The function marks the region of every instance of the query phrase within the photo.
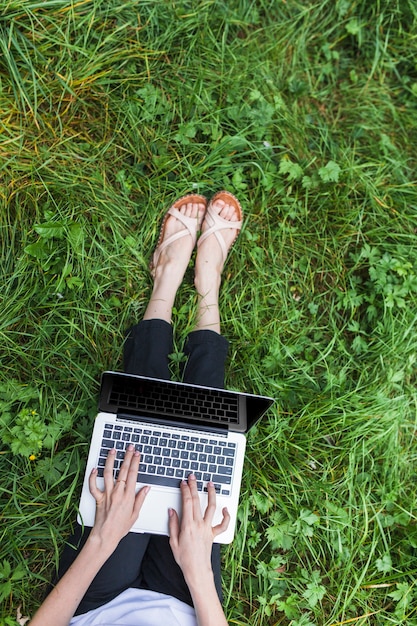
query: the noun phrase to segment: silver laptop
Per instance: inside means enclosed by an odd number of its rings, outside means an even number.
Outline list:
[[[202,512],[207,506],[207,481],[213,481],[216,489],[216,510],[213,526],[221,522],[223,507],[227,507],[231,517],[229,528],[215,539],[219,543],[231,543],[235,529],[246,442],[245,433],[258,421],[273,402],[273,398],[116,372],[103,372],[101,382],[99,412],[95,421],[79,508],[78,523],[93,527],[95,514],[95,501],[89,491],[88,478],[93,468],[98,467],[98,487],[104,487],[103,470],[109,449],[116,449],[115,479],[123,459],[126,447],[132,443],[141,454],[137,486],[152,485],[138,519],[130,531],[168,535],[168,509],[173,508],[181,515],[180,481],[192,473],[196,476]]]

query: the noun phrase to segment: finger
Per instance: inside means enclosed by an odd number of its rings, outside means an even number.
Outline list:
[[[97,502],[100,501],[102,496],[103,496],[103,492],[99,489],[98,489],[96,480],[97,476],[97,469],[95,468],[94,467],[90,474],[89,479],[89,489],[91,494]]]
[[[131,443],[126,449],[124,458],[120,468],[117,480],[119,482],[123,481],[127,483],[127,476],[131,461],[134,451],[134,447]]]
[[[133,510],[133,516],[135,521],[138,519],[140,512],[146,497],[150,490],[150,486],[145,486],[139,490],[135,497],[134,505]]]
[[[105,490],[110,492],[113,488],[114,484],[113,473],[116,450],[114,449],[110,449],[107,456],[103,474],[104,480]]]
[[[181,493],[182,501],[182,523],[185,524],[193,521],[193,507],[192,498],[189,485],[184,479],[180,484]]]
[[[194,474],[190,474],[188,477],[188,484],[192,500],[192,510],[194,519],[201,519],[202,517],[200,500],[199,498],[196,478]]]
[[[174,509],[170,508],[168,514],[169,512],[168,528],[169,526],[169,534],[170,538],[169,541],[171,548],[173,551],[177,548],[179,536],[180,528],[179,518],[177,513]]]
[[[134,491],[136,487],[136,483],[138,482],[138,474],[140,459],[140,452],[133,450],[133,454],[130,460],[130,463],[128,469],[126,481],[126,488]]]
[[[230,521],[230,515],[226,507],[222,509],[223,517],[222,522],[214,527],[213,527],[212,531],[213,533],[213,537],[217,537],[220,534],[226,531],[229,525]]]
[[[208,522],[211,525],[216,509],[216,492],[215,487],[213,482],[207,483],[208,499],[208,503],[204,515],[204,520]]]

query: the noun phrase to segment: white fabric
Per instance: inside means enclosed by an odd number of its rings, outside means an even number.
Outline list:
[[[110,602],[98,608],[72,618],[69,626],[192,626],[197,626],[195,612],[193,608],[177,599],[167,595],[147,590],[129,588]]]

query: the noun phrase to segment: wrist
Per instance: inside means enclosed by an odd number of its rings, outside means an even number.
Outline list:
[[[102,532],[93,527],[88,538],[86,542],[85,547],[92,550],[94,554],[98,554],[106,558],[103,560],[107,560],[115,550],[119,542],[113,538],[109,537],[105,537]]]
[[[205,593],[211,587],[215,588],[213,571],[211,567],[204,568],[206,569],[199,568],[198,572],[191,571],[187,571],[183,572],[184,578],[186,582],[191,594],[200,593],[203,589]]]

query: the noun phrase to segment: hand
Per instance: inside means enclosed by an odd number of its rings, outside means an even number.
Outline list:
[[[90,492],[96,501],[96,513],[94,526],[91,534],[109,542],[115,548],[119,542],[129,531],[138,518],[142,506],[150,487],[144,487],[135,495],[136,484],[140,459],[140,454],[134,450],[134,446],[130,445],[127,449],[116,481],[114,481],[113,474],[115,455],[116,450],[109,450],[104,470],[104,491],[99,490],[96,483],[97,469],[93,469],[90,476],[89,483]]]
[[[223,509],[223,518],[221,523],[212,528],[212,523],[216,507],[216,493],[213,483],[208,483],[208,504],[203,517],[195,477],[192,473],[188,478],[188,482],[182,480],[181,487],[182,503],[183,507],[181,524],[180,524],[177,512],[171,509],[169,511],[169,522],[170,544],[175,560],[182,570],[188,586],[199,583],[205,573],[212,573],[211,564],[211,552],[214,538],[226,530],[229,524],[230,516],[226,508]]]

